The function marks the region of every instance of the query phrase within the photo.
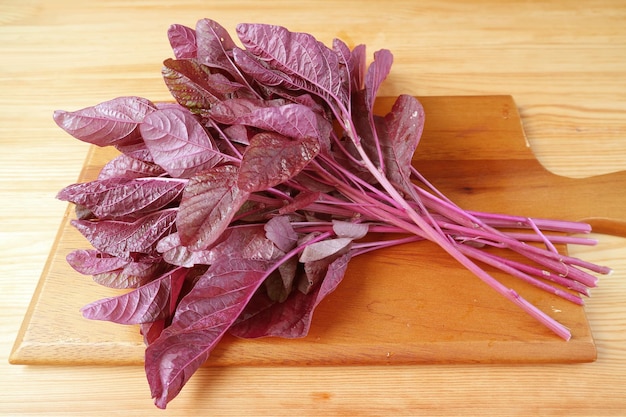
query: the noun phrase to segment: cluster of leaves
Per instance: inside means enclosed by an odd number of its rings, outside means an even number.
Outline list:
[[[292,338],[306,336],[317,304],[340,284],[351,258],[377,248],[422,239],[434,241],[491,286],[567,339],[567,330],[489,276],[473,259],[496,267],[575,302],[583,302],[579,296],[558,288],[564,286],[584,295],[596,278],[582,268],[604,273],[609,270],[559,255],[552,244],[562,242],[589,243],[557,235],[548,237],[542,230],[588,232],[587,225],[463,211],[430,186],[410,164],[423,128],[424,112],[417,98],[400,95],[389,113],[383,116],[374,115],[373,106],[379,87],[390,71],[393,58],[388,50],[377,51],[368,66],[363,44],[351,49],[339,39],[329,48],[309,34],[291,32],[281,26],[242,24],[235,29],[243,47],[238,47],[225,29],[213,20],[202,19],[194,29],[174,24],[168,34],[175,58],[164,61],[163,78],[177,103],[158,104],[139,97],[121,97],[74,112],[58,111],[53,116],[58,125],[74,137],[98,146],[115,146],[121,154],[106,164],[95,181],[70,185],[58,193],[58,198],[77,204],[74,225],[94,247],[71,252],[67,261],[78,271],[109,287],[131,290],[119,296],[98,301],[82,308],[85,318],[139,325],[146,344],[145,369],[156,405],[164,409],[207,358],[226,331],[244,338],[271,336]],[[538,266],[521,265],[482,249],[495,246],[526,255]],[[397,234],[392,240],[361,239],[378,231]],[[532,233],[514,234],[498,230],[499,226],[531,228]],[[526,240],[544,242],[546,249],[524,244]]]

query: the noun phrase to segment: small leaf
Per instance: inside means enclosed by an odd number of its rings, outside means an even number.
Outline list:
[[[179,108],[167,108],[153,112],[148,116],[140,126],[141,133],[156,163],[162,167],[173,177],[188,178],[200,172],[211,168],[222,161],[223,157],[204,128],[190,112]]]
[[[179,234],[176,232],[164,237],[164,238],[159,241],[156,248],[158,252],[162,254],[164,261],[170,264],[190,268],[198,264],[209,265],[215,261],[216,259],[210,251],[204,250],[191,250],[187,247],[181,244]]]
[[[355,240],[361,239],[367,235],[369,228],[367,224],[350,222],[337,220],[333,220],[333,230],[338,237],[346,237]]]
[[[370,64],[365,77],[365,83],[366,95],[365,97],[366,103],[369,113],[373,113],[374,102],[381,84],[386,78],[390,72],[393,61],[393,56],[389,50],[383,49],[374,53],[374,61]]]
[[[333,239],[327,239],[307,245],[300,256],[300,262],[310,262],[315,261],[334,255],[347,247],[352,242],[353,238],[335,238]]]
[[[297,140],[292,140],[276,133],[267,132],[257,134],[250,140],[250,144],[243,155],[237,184],[243,190],[250,192],[265,190],[281,183],[294,176],[304,169],[307,164],[319,153],[319,143],[317,139],[308,137]]]
[[[119,97],[94,106],[71,112],[59,110],[55,111],[53,117],[58,126],[79,140],[103,147],[111,145],[120,146],[141,141],[141,137],[136,129],[146,116],[157,109],[149,100],[138,97]]]
[[[279,209],[279,214],[283,215],[292,213],[298,210],[304,209],[310,205],[316,202],[320,197],[321,193],[318,191],[302,191],[295,196],[292,202],[284,206]]]
[[[271,241],[282,251],[286,253],[295,247],[298,239],[298,236],[291,225],[289,218],[286,216],[276,216],[267,221],[264,227],[266,237]]]

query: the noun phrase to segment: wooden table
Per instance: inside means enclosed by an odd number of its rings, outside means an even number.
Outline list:
[[[545,167],[563,176],[582,177],[626,169],[626,4],[618,1],[552,2],[353,1],[249,2],[158,1],[90,2],[71,0],[4,0],[0,5],[1,92],[0,97],[0,266],[2,273],[0,296],[0,415],[155,415],[142,367],[51,367],[9,365],[7,359],[46,260],[66,205],[53,199],[58,189],[76,180],[88,146],[68,138],[51,120],[52,110],[82,108],[121,95],[140,95],[156,101],[170,98],[160,76],[161,60],[171,56],[165,33],[171,22],[193,26],[196,20],[208,16],[232,31],[238,22],[276,23],[313,34],[326,43],[338,36],[351,45],[365,42],[370,52],[383,47],[393,50],[395,59],[391,78],[384,84],[380,95],[460,95],[511,94],[518,104],[531,147]],[[614,274],[604,278],[585,307],[598,348],[597,362],[574,365],[451,365],[328,367],[248,367],[202,368],[162,415],[532,415],[625,415],[626,402],[626,239],[601,235],[599,247],[570,249],[571,254],[616,268]]]

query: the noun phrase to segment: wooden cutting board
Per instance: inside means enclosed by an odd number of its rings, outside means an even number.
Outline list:
[[[588,362],[596,359],[596,348],[583,308],[561,300],[498,272],[492,273],[537,306],[570,328],[574,337],[568,342],[563,341],[472,275],[436,246],[427,241],[374,252],[352,260],[343,282],[317,309],[309,335],[304,339],[289,340],[274,338],[247,341],[226,336],[210,357],[208,365],[336,365],[444,363],[515,363]],[[479,97],[422,97],[427,117],[424,134],[415,157],[415,164],[435,185],[463,208],[528,216],[590,221],[598,232],[626,235],[626,172],[583,179],[570,179],[551,174],[537,162],[527,144],[515,103],[509,95]],[[11,364],[98,364],[103,365],[142,364],[144,347],[137,327],[85,320],[78,311],[80,307],[99,298],[116,295],[118,291],[102,287],[72,270],[65,261],[65,255],[74,249],[90,246],[69,224],[74,212],[69,207],[10,357]],[[94,179],[101,166],[115,155],[107,150],[92,148],[79,179],[83,181]],[[392,99],[380,99],[378,106],[381,114],[392,105]]]

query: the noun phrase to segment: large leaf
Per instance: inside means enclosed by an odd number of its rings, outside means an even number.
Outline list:
[[[175,24],[170,26],[167,33],[169,41],[175,56],[178,59],[196,58],[197,54],[196,35],[195,30],[180,24]]]
[[[153,254],[159,239],[170,232],[176,219],[176,210],[166,209],[145,216],[132,222],[109,220],[94,221],[82,220],[74,220],[70,223],[82,234],[86,237],[95,249],[108,254],[126,259],[132,259],[131,254],[136,253]]]
[[[162,208],[178,199],[182,192],[185,185],[183,181],[164,178],[154,178],[132,179],[115,177],[110,179],[90,181],[90,182],[74,184],[66,187],[57,194],[57,198],[84,206],[100,219],[115,218],[126,218],[130,216],[137,218]]]
[[[211,119],[220,124],[233,125],[240,123],[239,120],[253,112],[268,107],[281,105],[285,104],[284,100],[265,100],[249,98],[229,98],[231,99],[224,100],[214,106],[212,106],[208,113]]]
[[[140,126],[141,134],[156,163],[162,167],[173,177],[179,177],[188,178],[198,173],[211,168],[223,160],[223,156],[199,121],[189,112],[181,108],[164,108],[149,115]]]
[[[303,105],[293,103],[280,106],[261,107],[251,110],[248,114],[243,114],[236,119],[235,123],[252,126],[263,130],[272,131],[294,139],[301,139],[306,137],[319,139],[321,135],[319,128],[318,115],[309,108]]]
[[[145,370],[155,403],[159,408],[165,408],[168,402],[176,396],[194,373],[208,358],[210,353],[240,314],[249,300],[266,278],[268,263],[260,261],[225,260],[212,266],[197,282],[193,288],[179,303],[172,324],[163,331],[160,337],[145,350]]]
[[[223,165],[207,171],[190,179],[184,191],[182,200],[180,204],[176,223],[180,239],[183,245],[188,246],[193,250],[199,250],[206,249],[218,239],[227,227],[243,203],[247,200],[249,193],[240,189],[237,184],[238,174],[237,166]]]
[[[402,189],[408,192],[412,186],[410,182],[410,172],[412,158],[421,137],[424,125],[425,115],[422,105],[415,97],[408,95],[399,95],[391,110],[385,117],[386,136],[381,137],[386,176],[394,183]]]
[[[281,135],[270,132],[256,134],[251,140],[243,156],[237,182],[240,189],[250,192],[261,191],[279,184],[291,178],[303,170],[306,166],[318,153],[320,149],[318,138],[307,137],[297,140],[293,140]]]
[[[116,98],[94,106],[71,112],[59,110],[55,111],[53,117],[58,126],[79,140],[100,146],[120,146],[138,142],[141,138],[136,127],[143,121],[146,116],[156,110],[155,105],[148,100],[143,98],[130,96]]]
[[[236,29],[239,38],[248,51],[263,61],[269,62],[272,66],[286,74],[292,84],[319,95],[332,105],[339,102],[343,107],[348,108],[349,95],[341,76],[339,56],[334,51],[315,39],[312,35],[305,33],[291,32],[285,28],[280,26],[257,24],[239,24]]]
[[[85,275],[94,275],[121,269],[130,263],[130,261],[106,254],[100,252],[92,249],[79,249],[71,252],[65,257],[70,266],[78,272]]]
[[[89,319],[109,321],[121,324],[132,324],[149,323],[169,316],[171,306],[177,302],[187,271],[181,267],[169,272],[147,284],[125,294],[96,301],[85,306],[81,310],[84,317]]]
[[[220,69],[229,74],[234,81],[243,85],[247,83],[232,59],[232,51],[235,47],[235,44],[227,30],[218,23],[210,19],[201,19],[196,24],[196,31],[198,51],[197,56],[199,62],[207,66]]]

